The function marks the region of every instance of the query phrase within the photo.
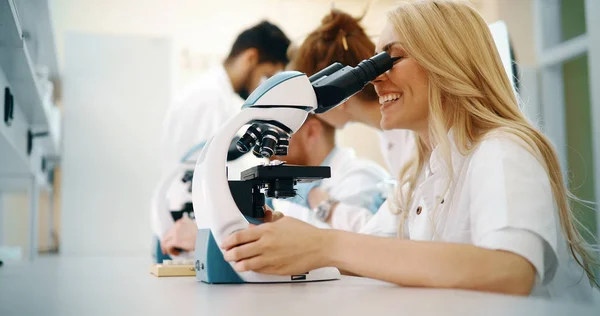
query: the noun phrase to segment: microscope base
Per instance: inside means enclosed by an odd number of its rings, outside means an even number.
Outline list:
[[[199,229],[197,234],[195,256],[195,260],[196,280],[211,284],[259,283],[285,283],[306,282],[336,280],[340,278],[340,272],[335,268],[321,268],[303,274],[288,276],[269,275],[252,272],[245,272],[240,275],[234,271],[231,265],[224,260],[221,250],[216,243],[209,229]]]
[[[212,234],[209,229],[199,229],[197,233],[195,255],[195,260],[196,280],[211,284],[220,283],[244,283],[244,282],[233,269],[229,263],[224,260],[222,252],[215,241]]]

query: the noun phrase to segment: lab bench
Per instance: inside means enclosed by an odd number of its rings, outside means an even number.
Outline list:
[[[600,306],[591,304],[557,302],[538,298],[531,298],[458,290],[407,288],[370,279],[344,276],[339,280],[307,283],[212,285],[197,282],[194,277],[172,277],[158,278],[149,274],[150,259],[142,257],[95,257],[43,256],[31,263],[10,264],[0,267],[0,315],[212,315],[342,315],[346,316],[387,315],[524,315],[528,316],[575,315],[582,316],[599,314]]]
[[[24,1],[0,0],[0,230],[8,224],[3,222],[2,195],[17,192],[27,192],[29,201],[29,258],[34,259],[37,253],[38,227],[38,203],[40,190],[52,191],[51,174],[60,154],[61,111],[55,106],[53,94],[58,91],[52,86],[59,83],[59,74],[49,0],[30,0]],[[0,247],[4,244],[0,233]]]

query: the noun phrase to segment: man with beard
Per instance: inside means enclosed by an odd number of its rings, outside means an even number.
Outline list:
[[[163,168],[167,172],[182,164],[183,160],[192,161],[199,148],[229,119],[239,112],[244,99],[267,78],[282,70],[288,62],[287,50],[291,42],[278,27],[265,20],[239,34],[223,64],[213,68],[201,75],[175,98],[166,115],[162,142]],[[186,216],[174,221],[171,212],[180,212],[191,205],[191,195],[188,190],[189,186],[181,181],[183,174],[183,170],[180,176],[172,177],[166,195],[166,206],[156,202],[164,199],[165,192],[159,189],[165,183],[159,183],[152,202],[152,227],[154,233],[164,244],[161,251],[157,252],[157,261],[160,261],[160,252],[178,255],[182,247],[177,242],[182,234],[196,226],[195,222]]]

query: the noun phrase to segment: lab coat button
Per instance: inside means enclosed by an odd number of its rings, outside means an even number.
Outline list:
[[[420,206],[419,206],[416,211],[416,214],[419,215],[420,215],[422,211],[422,207]]]
[[[436,196],[436,202],[437,200],[440,204],[444,204],[444,200],[441,196],[437,195],[439,196]]]

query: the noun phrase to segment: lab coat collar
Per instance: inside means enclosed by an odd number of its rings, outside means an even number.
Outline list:
[[[456,174],[461,168],[465,161],[467,157],[466,155],[462,154],[458,148],[454,135],[454,130],[451,128],[447,135],[450,145],[450,151],[451,165],[453,173]],[[442,148],[438,145],[433,151],[430,156],[429,161],[429,166],[428,166],[430,174],[436,174],[442,172],[447,175],[450,174],[446,164],[442,150]]]
[[[224,65],[220,64],[220,65],[215,66],[209,71],[214,75],[210,76],[214,78],[219,84],[221,86],[225,89],[226,92],[230,93],[235,94],[235,92],[232,85],[231,80],[228,75],[224,66]]]
[[[468,156],[462,154],[458,149],[457,145],[454,138],[454,134],[451,129],[448,134],[448,138],[450,143],[450,155],[451,161],[452,177],[449,168],[446,167],[446,162],[439,146],[436,147],[431,154],[428,165],[425,166],[425,174],[423,182],[420,184],[419,189],[421,193],[422,202],[428,210],[434,210],[443,204],[455,181],[456,177],[460,172]]]
[[[244,100],[235,92],[228,74],[224,66],[220,64],[212,67],[209,71],[210,75],[209,77],[216,82],[224,95],[231,95],[230,101],[225,104],[227,106],[226,110],[230,113],[231,117],[241,110],[241,107],[244,102]]]
[[[338,147],[334,147],[326,157],[320,165],[321,166],[326,166],[331,165],[331,163],[336,155],[338,151]]]

